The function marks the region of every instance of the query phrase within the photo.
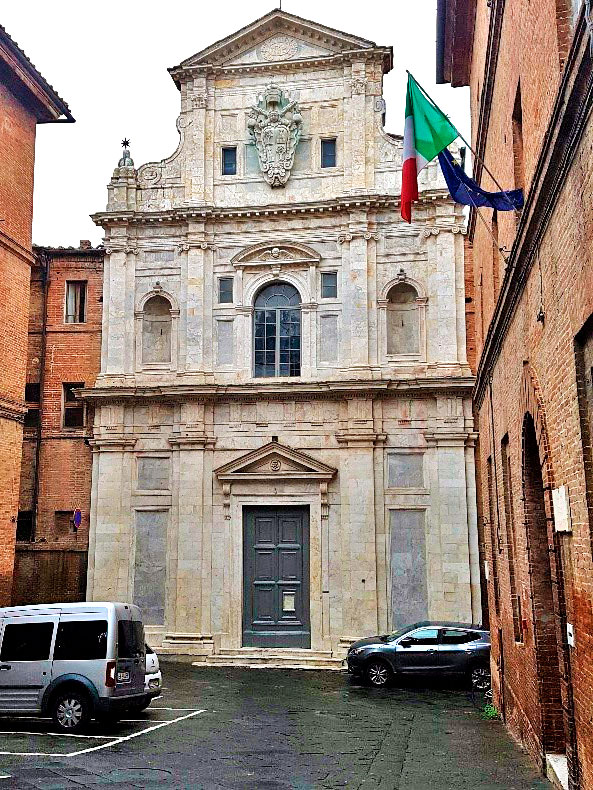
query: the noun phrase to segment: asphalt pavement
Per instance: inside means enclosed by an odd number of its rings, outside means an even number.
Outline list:
[[[429,686],[420,681],[383,690],[366,688],[339,672],[195,667],[187,662],[161,661],[164,692],[146,712],[112,726],[94,724],[85,736],[54,735],[51,720],[0,718],[0,790],[84,788],[204,788],[208,790],[273,790],[321,788],[352,788],[358,790],[537,790],[552,786],[537,774],[527,756],[510,740],[500,721],[483,719],[479,710],[482,702],[461,686],[450,685]]]

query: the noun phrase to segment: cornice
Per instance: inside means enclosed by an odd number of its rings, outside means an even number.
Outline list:
[[[579,18],[571,50],[567,59],[554,107],[542,145],[536,168],[506,269],[500,293],[488,331],[478,367],[474,397],[477,407],[481,407],[487,384],[500,353],[509,327],[521,298],[538,249],[546,232],[568,174],[575,161],[575,154],[589,120],[593,106],[593,67],[583,5]]]
[[[218,77],[226,75],[268,74],[283,72],[306,71],[318,69],[334,68],[357,62],[363,62],[375,61],[385,65],[383,74],[390,70],[392,51],[390,47],[374,47],[366,49],[354,49],[332,55],[321,55],[305,58],[295,58],[290,60],[266,61],[247,64],[233,64],[225,65],[221,64],[205,63],[178,67],[170,70],[171,77],[179,84],[200,77]]]
[[[9,235],[0,229],[0,248],[5,248],[25,262],[29,265],[33,265],[35,262],[35,257],[32,251],[25,247],[15,240]]]
[[[99,212],[90,216],[97,225],[104,227],[115,225],[150,224],[170,224],[181,221],[196,220],[212,220],[245,218],[250,220],[261,217],[332,213],[340,213],[363,209],[391,208],[395,210],[400,204],[400,195],[375,193],[359,193],[323,201],[313,201],[291,204],[273,204],[258,206],[218,207],[213,205],[189,206],[181,206],[165,211],[113,211]],[[437,201],[451,203],[451,198],[446,188],[422,191],[417,204],[433,204]]]
[[[490,11],[490,20],[484,70],[483,87],[480,99],[480,110],[475,141],[476,153],[473,158],[474,178],[479,184],[481,180],[485,152],[488,134],[500,44],[502,25],[505,7],[505,0],[497,0],[492,5]],[[472,206],[468,226],[469,236],[473,241],[476,219],[476,211]]]
[[[380,398],[434,394],[445,395],[449,392],[457,397],[470,395],[475,381],[473,377],[462,376],[457,377],[439,377],[393,380],[360,380],[309,382],[292,382],[288,384],[255,382],[235,385],[170,385],[135,387],[102,387],[86,388],[78,391],[82,399],[97,403],[132,402],[169,399],[177,401],[195,400],[205,402],[218,402],[222,399],[251,401],[256,402],[262,399],[284,400],[301,399],[342,399],[348,397]]]
[[[0,396],[0,419],[5,419],[23,423],[25,415],[27,412],[27,408],[24,403]]]

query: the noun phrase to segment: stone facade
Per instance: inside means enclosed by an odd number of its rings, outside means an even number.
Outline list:
[[[478,363],[475,404],[479,429],[479,494],[485,534],[492,654],[494,701],[509,729],[540,765],[572,788],[593,788],[593,677],[592,460],[591,456],[593,308],[591,245],[593,217],[589,200],[593,183],[593,126],[591,122],[593,71],[587,16],[589,3],[549,0],[484,4],[440,2],[443,24],[442,77],[455,84],[470,84],[473,144],[502,185],[525,187],[527,203],[521,215],[482,213],[490,229],[476,217],[470,218],[469,235],[472,244]],[[482,182],[487,189],[495,188],[484,171]]]
[[[0,300],[0,606],[10,604],[14,559],[24,414],[26,410],[24,398],[27,358],[27,330],[30,270],[33,260],[31,244],[36,123],[54,122],[62,116],[67,120],[73,121],[67,106],[37,71],[4,29],[0,27],[0,162]]]
[[[382,79],[392,66],[392,50],[276,10],[259,20],[170,70],[180,91],[179,146],[170,158],[135,169],[127,152],[112,177],[106,211],[93,217],[106,233],[102,360],[96,386],[82,394],[95,408],[88,590],[91,599],[137,600],[143,607],[155,645],[205,656],[247,650],[245,611],[262,556],[256,544],[253,568],[250,564],[246,520],[254,508],[298,527],[280,561],[304,557],[297,589],[284,590],[284,614],[303,603],[301,645],[321,656],[337,656],[352,639],[423,618],[481,621],[470,370],[465,346],[464,219],[448,196],[435,163],[424,171],[413,226],[399,220],[402,140],[383,130]],[[283,332],[286,320],[288,353],[263,351],[270,332]],[[268,633],[254,643],[275,654],[288,644]],[[283,298],[289,306],[271,331],[267,328]]]

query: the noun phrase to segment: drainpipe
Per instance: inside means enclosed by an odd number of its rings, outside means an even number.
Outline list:
[[[47,338],[47,305],[50,277],[50,256],[44,251],[38,256],[41,263],[43,290],[42,313],[42,327],[41,340],[39,394],[39,417],[36,434],[36,442],[34,476],[32,508],[32,517],[33,525],[31,538],[34,540],[37,530],[38,501],[39,489],[39,469],[42,433],[42,423],[45,375],[46,342]]]

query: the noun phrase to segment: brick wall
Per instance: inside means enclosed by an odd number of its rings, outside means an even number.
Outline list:
[[[36,119],[6,87],[0,83],[0,217],[0,334],[0,606],[10,601],[18,497],[22,428],[18,418],[20,413],[22,417],[26,362],[30,264],[31,259],[32,197]]]
[[[66,428],[63,424],[63,384],[76,382],[92,386],[100,369],[103,263],[103,250],[81,249],[36,251],[49,261],[47,294],[45,336],[43,332],[43,288],[42,268],[38,265],[33,269],[31,305],[29,320],[29,356],[27,379],[28,383],[41,383],[40,436],[36,427],[25,428],[20,490],[20,511],[28,511],[34,508],[35,460],[38,453],[37,507],[34,548],[19,544],[19,560],[15,569],[13,600],[22,603],[29,597],[32,603],[42,594],[48,600],[71,600],[77,595],[84,597],[85,578],[73,582],[74,567],[86,575],[86,556],[73,558],[76,550],[85,552],[88,546],[92,453],[85,440],[90,433],[88,428]],[[86,281],[86,319],[84,323],[65,323],[66,281]],[[57,514],[76,510],[81,509],[82,519],[80,528],[76,532]],[[35,564],[41,577],[35,590],[26,588],[31,563]],[[86,414],[86,426],[91,424],[92,414]],[[40,364],[44,358],[43,373]]]
[[[495,701],[511,731],[543,768],[544,752],[567,750],[572,787],[593,788],[593,561],[592,556],[593,476],[591,436],[593,352],[575,350],[575,343],[583,333],[592,338],[593,312],[593,211],[590,197],[593,192],[593,127],[589,123],[534,261],[493,370],[491,411],[488,389],[477,410],[479,505],[484,527],[485,554],[489,567],[488,585]],[[504,186],[512,187],[522,168],[528,192],[557,95],[573,32],[566,0],[506,0],[486,144],[486,162]],[[505,273],[505,260],[494,255],[491,236],[478,217],[473,240],[473,284],[475,291],[475,342],[479,360]],[[471,110],[474,136],[481,116],[488,34],[493,8],[479,2],[477,9],[471,78]],[[568,485],[572,523],[570,535],[554,531],[551,490],[559,485]],[[512,248],[518,221],[512,212],[497,214],[499,245]],[[567,646],[566,622],[574,625],[575,648]],[[521,121],[522,162],[513,122]],[[486,173],[482,185],[495,188]],[[482,211],[489,224],[492,212]],[[521,113],[515,104],[520,93]]]

